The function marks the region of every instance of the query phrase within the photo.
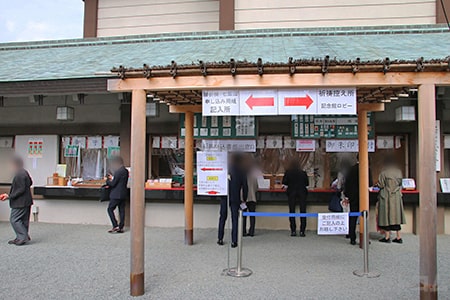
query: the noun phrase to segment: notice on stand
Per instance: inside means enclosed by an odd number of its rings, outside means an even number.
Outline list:
[[[227,152],[197,152],[197,195],[220,196],[226,196],[228,193],[228,187]]]
[[[318,235],[347,235],[349,230],[349,213],[318,213],[318,226],[317,231]]]

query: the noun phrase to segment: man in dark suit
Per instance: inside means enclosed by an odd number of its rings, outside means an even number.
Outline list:
[[[248,195],[248,190],[247,177],[242,164],[242,156],[239,154],[234,154],[231,158],[231,163],[229,167],[229,178],[228,195],[232,221],[232,242],[231,247],[237,247],[237,233],[239,209],[242,202],[246,202]],[[221,197],[219,225],[218,232],[218,245],[223,245],[224,230],[228,211],[227,202],[227,197]]]
[[[344,191],[345,196],[349,199],[350,209],[351,212],[360,212],[359,197],[360,199],[359,182],[359,161],[353,166],[351,167],[345,180]],[[355,246],[356,243],[356,228],[358,217],[349,217],[349,233],[350,243]],[[370,168],[369,171],[369,186],[372,186],[373,183]]]
[[[112,223],[113,228],[107,232],[112,233],[123,233],[123,230],[125,222],[125,211],[126,201],[128,197],[128,191],[127,186],[129,174],[128,170],[124,166],[123,159],[120,157],[114,157],[110,159],[111,168],[114,172],[114,176],[108,173],[108,178],[105,184],[111,189],[110,194],[110,200],[107,211]],[[114,211],[118,207],[119,210],[120,224],[116,219]]]
[[[23,245],[30,241],[29,232],[29,224],[31,208],[33,201],[30,188],[32,184],[32,180],[29,174],[24,168],[23,160],[19,157],[12,158],[12,169],[15,175],[12,182],[9,195],[5,194],[0,195],[0,200],[4,201],[9,199],[11,211],[10,218],[10,222],[16,234],[16,239],[8,241],[8,244],[13,244],[19,246]]]
[[[307,203],[306,203],[308,191],[307,189],[309,182],[306,172],[301,169],[299,161],[297,159],[293,159],[290,164],[290,166],[285,173],[282,181],[283,185],[287,186],[288,203],[289,207],[289,213],[295,213],[297,203],[299,203],[301,213],[306,213],[306,209]],[[301,216],[300,221],[300,236],[305,238],[306,222],[306,218]],[[291,236],[296,236],[296,222],[295,217],[290,217],[289,220],[290,222]]]

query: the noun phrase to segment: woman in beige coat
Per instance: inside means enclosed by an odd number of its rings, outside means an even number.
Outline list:
[[[399,243],[403,243],[400,233],[401,228],[401,224],[405,224],[405,218],[402,197],[402,171],[396,166],[394,157],[386,157],[383,171],[380,173],[378,183],[380,190],[378,197],[379,202],[378,217],[378,225],[385,233],[385,237],[379,242],[389,243],[391,242],[390,237],[391,231],[396,231],[396,238],[392,240],[392,242]]]

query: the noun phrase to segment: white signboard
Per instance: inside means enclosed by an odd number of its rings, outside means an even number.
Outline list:
[[[177,137],[175,136],[164,136],[162,137],[161,138],[161,148],[164,149],[177,149],[178,144],[177,141]]]
[[[442,193],[450,193],[450,178],[441,178],[440,181],[441,189]]]
[[[439,172],[441,171],[441,145],[440,126],[440,120],[436,120],[435,129],[435,147],[436,171]]]
[[[316,140],[310,139],[298,139],[300,140],[296,140],[296,151],[299,152],[314,152],[316,148]]]
[[[90,149],[101,149],[103,145],[103,140],[102,136],[89,136],[87,139],[87,148]]]
[[[296,140],[292,139],[291,137],[285,136],[283,138],[283,143],[284,149],[296,149]]]
[[[450,149],[450,135],[445,135],[444,138],[444,149]]]
[[[283,137],[281,136],[267,136],[266,139],[266,149],[282,149],[283,145]]]
[[[356,88],[331,88],[309,89],[281,89],[277,90],[265,89],[243,90],[204,90],[202,99],[203,103],[203,109],[202,114],[205,116],[231,116],[278,115],[355,115],[357,111]]]
[[[318,213],[318,222],[317,235],[344,235],[348,234],[349,228],[349,213]]]
[[[197,152],[197,195],[224,196],[228,195],[228,182],[227,159],[227,152]]]
[[[202,151],[214,151],[235,152],[256,152],[256,140],[211,140],[207,139],[201,141],[201,147]]]
[[[278,115],[277,90],[239,90],[240,107],[239,111],[240,115]]]
[[[203,90],[202,97],[202,115],[205,116],[225,116],[223,115],[235,116],[239,115],[239,94],[238,90]]]
[[[332,88],[324,88],[318,90],[317,95],[317,110],[316,114],[323,115],[353,115],[357,114],[356,88]]]
[[[0,137],[0,148],[13,148],[14,140],[14,138],[12,137]]]
[[[317,114],[317,90],[313,89],[311,90],[279,90],[278,95],[279,115],[298,115],[313,114]]]
[[[395,145],[395,137],[393,136],[377,136],[376,141],[376,145],[377,149],[394,149]]]
[[[358,143],[359,145],[358,140],[334,139],[328,139],[330,140],[326,140],[326,152],[352,152],[354,153],[359,152]],[[368,152],[375,152],[375,140],[369,140],[368,143]]]

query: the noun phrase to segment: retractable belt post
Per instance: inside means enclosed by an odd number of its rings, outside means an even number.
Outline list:
[[[368,211],[364,210],[362,213],[363,220],[364,224],[363,228],[363,242],[364,262],[364,266],[363,270],[354,270],[353,274],[360,277],[375,278],[380,276],[382,274],[378,271],[374,270],[370,272],[369,269],[369,238]]]
[[[246,277],[250,276],[252,273],[251,269],[246,268],[242,268],[242,248],[243,226],[243,214],[242,210],[239,210],[238,227],[238,236],[237,261],[237,265],[235,268],[231,268],[227,271],[227,275],[234,277]]]

